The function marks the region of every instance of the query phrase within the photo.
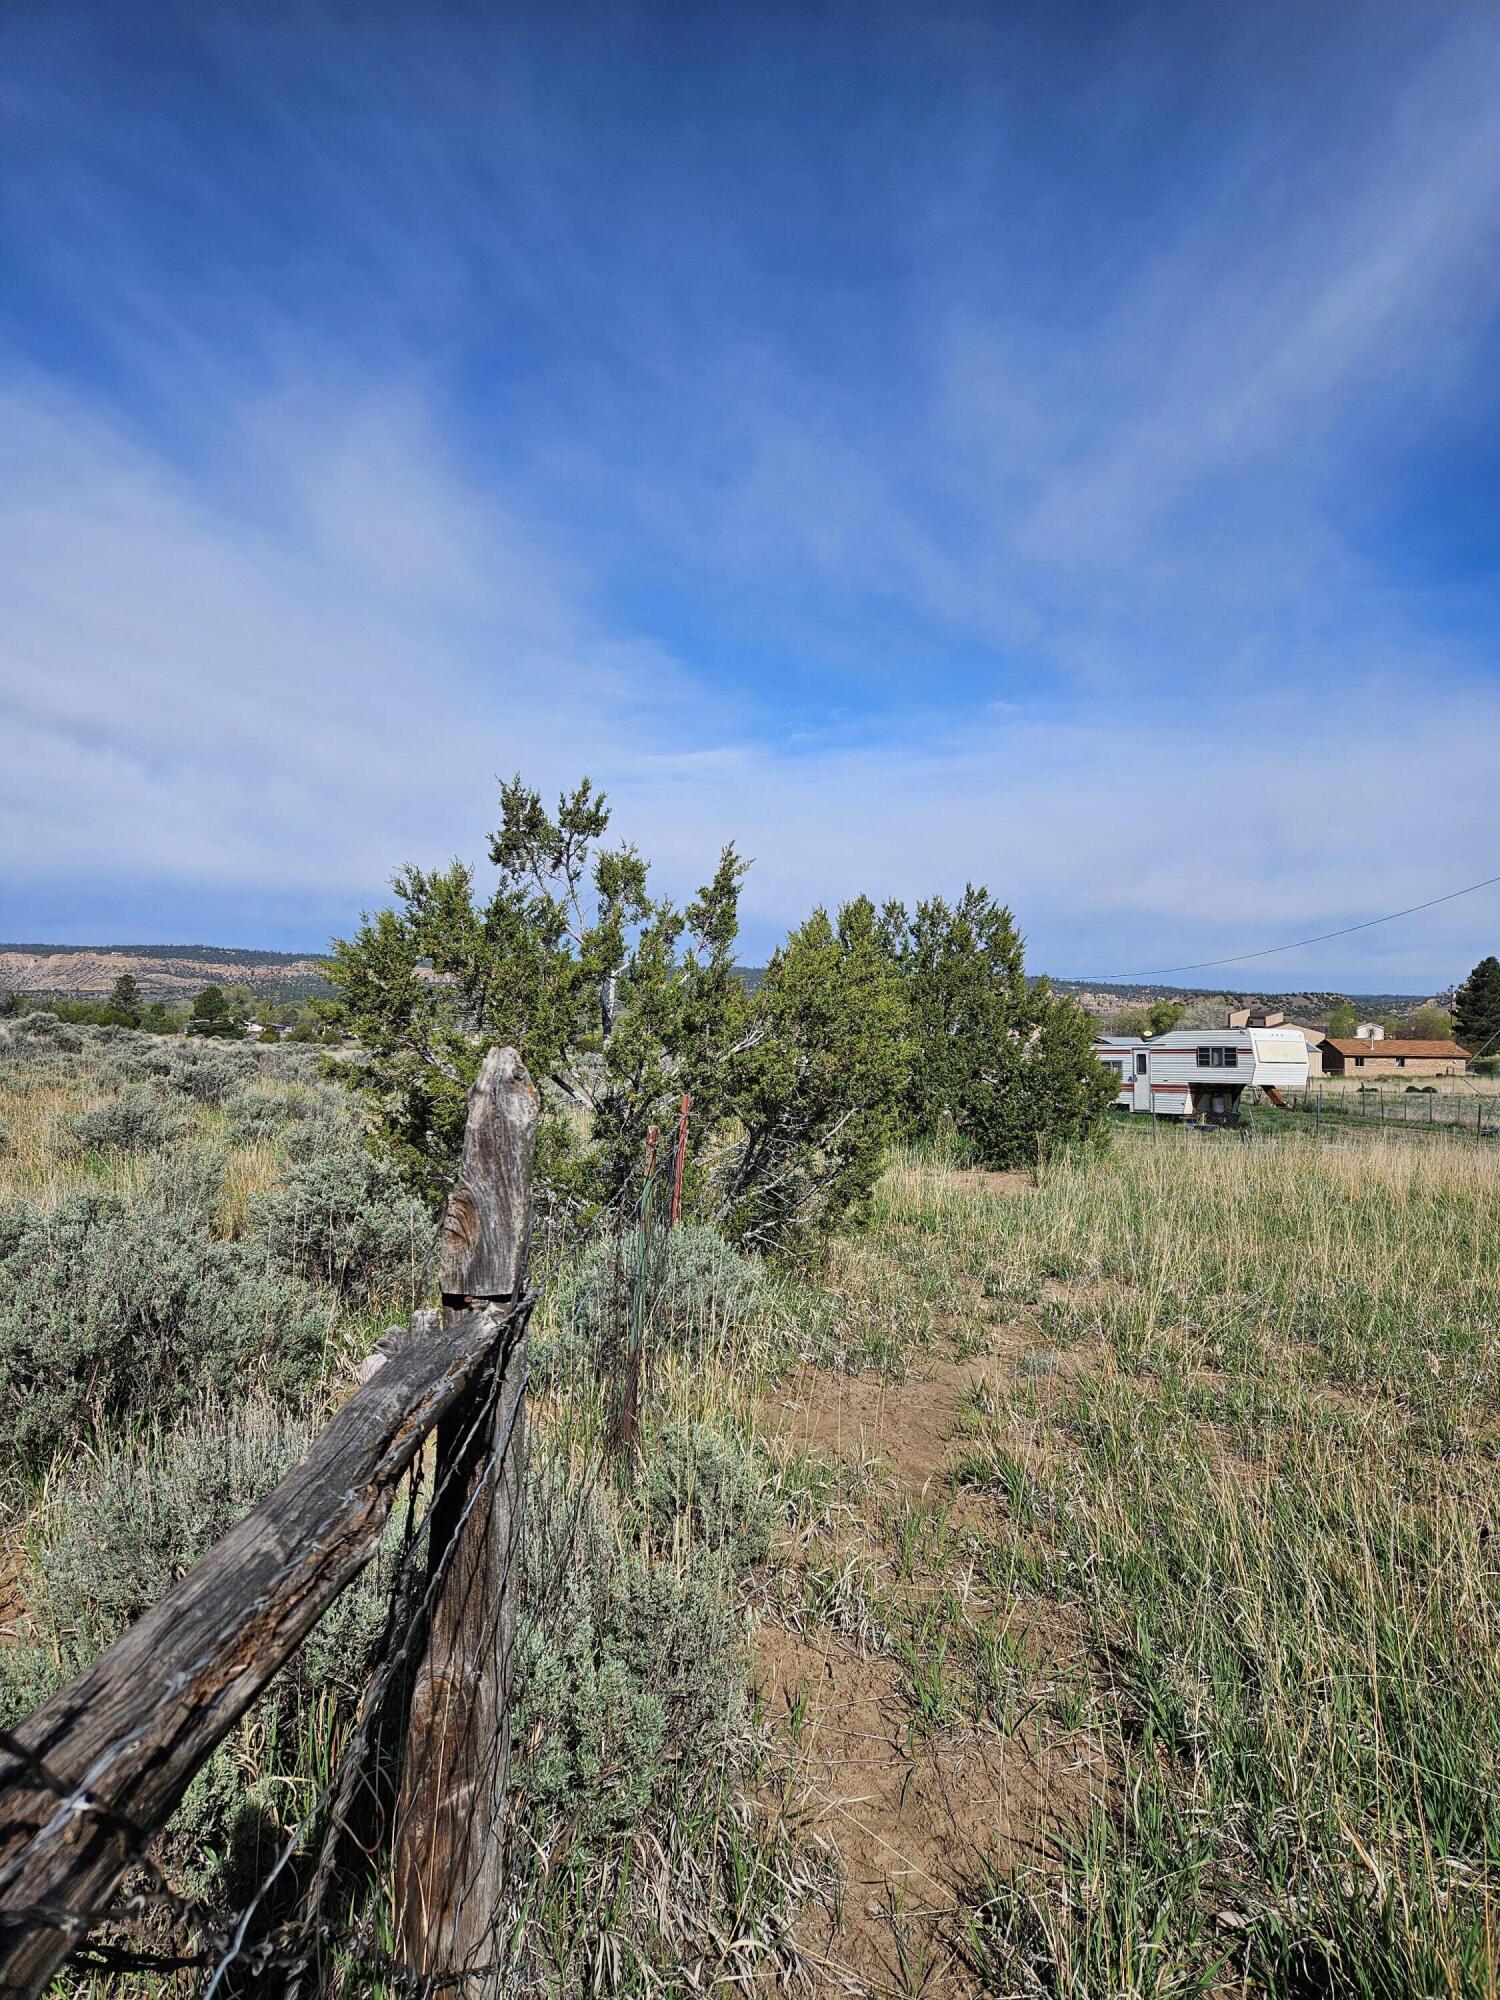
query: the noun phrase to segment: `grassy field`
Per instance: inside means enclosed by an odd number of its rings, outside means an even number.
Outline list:
[[[987,1585],[988,1618],[957,1613],[915,1649],[911,1698],[923,1711],[998,1725],[1023,1712],[1087,1748],[1091,1794],[1027,1861],[995,1849],[969,1902],[970,1962],[989,1991],[1081,1994],[1491,1994],[1500,1980],[1495,1871],[1500,1855],[1500,1584],[1493,1543],[1500,1343],[1500,1156],[1482,1148],[1168,1142],[1128,1129],[1105,1159],[1055,1165],[1036,1187],[1006,1192],[909,1162],[888,1176],[874,1233],[858,1254],[874,1271],[904,1273],[932,1338],[965,1344],[985,1359],[960,1405],[938,1492],[981,1495],[987,1507],[958,1542]],[[1017,1630],[1074,1635],[1058,1647],[1005,1645]],[[940,1572],[958,1560],[950,1529]]]
[[[1123,1126],[1106,1152],[1006,1180],[898,1157],[881,1183],[873,1221],[812,1272],[779,1275],[694,1227],[654,1251],[641,1445],[621,1459],[605,1443],[619,1400],[614,1249],[607,1239],[549,1246],[534,1365],[535,1412],[509,1937],[520,1992],[670,1994],[762,1986],[889,1995],[1476,1995],[1500,1988],[1500,1582],[1492,1533],[1500,1504],[1500,1147],[1274,1133],[1243,1143]],[[38,1034],[0,1044],[0,1446],[19,1475],[7,1484],[0,1723],[25,1712],[151,1600],[300,1454],[377,1332],[423,1296],[432,1221],[369,1156],[356,1107],[292,1051],[193,1051],[123,1034]],[[377,1600],[355,1593],[323,1642],[210,1764],[162,1849],[172,1879],[211,1906],[230,1906],[306,1801],[348,1726]]]

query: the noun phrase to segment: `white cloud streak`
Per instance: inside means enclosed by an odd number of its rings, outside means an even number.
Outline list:
[[[1435,620],[1356,542],[1347,517],[1383,454],[1464,406],[1478,344],[1497,316],[1500,30],[1455,9],[1415,65],[1319,138],[1315,83],[1226,135],[1218,202],[1171,201],[1114,261],[1088,311],[1043,308],[1004,260],[987,212],[1009,162],[916,147],[882,185],[900,283],[866,352],[854,298],[848,366],[813,365],[792,312],[724,308],[727,255],[653,260],[667,225],[643,227],[643,278],[598,222],[580,234],[575,122],[550,119],[518,66],[503,68],[492,155],[479,96],[424,44],[414,121],[386,77],[362,127],[368,170],[299,114],[299,75],[272,65],[269,121],[359,269],[340,278],[350,351],[232,269],[170,300],[111,238],[111,180],[146,171],[124,121],[111,122],[92,172],[76,106],[37,226],[56,235],[58,286],[98,294],[100,337],[129,394],[0,360],[0,888],[56,894],[59,932],[88,897],[283,887],[289,909],[370,903],[395,863],[477,852],[502,773],[556,786],[588,769],[615,792],[621,824],[685,894],[728,838],[757,859],[746,897],[756,955],[813,901],[990,884],[1014,903],[1040,963],[1088,976],[1216,954],[1375,915],[1492,870],[1500,696],[1484,652]],[[466,433],[454,354],[427,350],[400,310],[438,298],[466,328],[496,316],[485,282],[560,347],[588,320],[588,359],[527,404],[497,457],[498,421]],[[1460,974],[1493,940],[1496,911],[1476,902],[1318,957],[1269,961],[1274,977],[1392,986]],[[693,641],[661,637],[672,619],[619,605],[637,579],[710,608]],[[237,93],[266,89],[257,49],[238,39],[225,59]],[[198,162],[186,140],[156,170],[190,188]],[[954,113],[970,133],[991,114],[980,84]],[[662,185],[630,158],[647,211]],[[859,157],[882,157],[873,114]],[[501,325],[486,362],[511,356]]]

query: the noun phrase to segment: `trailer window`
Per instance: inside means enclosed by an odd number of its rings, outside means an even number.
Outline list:
[[[1147,1057],[1145,1052],[1138,1052],[1135,1059],[1136,1071],[1138,1075],[1146,1075],[1147,1065]]]
[[[1203,1045],[1198,1047],[1196,1054],[1198,1067],[1207,1067],[1211,1066],[1215,1050],[1209,1046]]]
[[[1196,1050],[1197,1066],[1201,1068],[1208,1067],[1237,1067],[1237,1049],[1218,1045],[1201,1045]]]
[[[1238,1048],[1229,1047],[1222,1051],[1224,1067],[1238,1067]]]

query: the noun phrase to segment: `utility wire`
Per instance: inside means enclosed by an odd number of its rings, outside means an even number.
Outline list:
[[[1141,972],[1094,975],[1101,983],[1159,978],[1177,973],[1241,963],[1312,946],[1397,920],[1500,883],[1500,874],[1395,912],[1317,936],[1246,953]]]

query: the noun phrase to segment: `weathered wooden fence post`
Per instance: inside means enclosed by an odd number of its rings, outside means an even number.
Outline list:
[[[509,1695],[519,1587],[524,1465],[525,1317],[498,1350],[492,1368],[444,1418],[438,1430],[428,1572],[440,1576],[431,1607],[428,1643],[412,1693],[395,1843],[396,1930],[399,1957],[407,1968],[465,1999],[498,1991],[497,1948],[503,1853],[503,1814],[509,1751]],[[514,1049],[491,1049],[470,1094],[460,1171],[444,1215],[439,1270],[445,1322],[485,1305],[511,1305],[523,1291],[538,1095]]]

